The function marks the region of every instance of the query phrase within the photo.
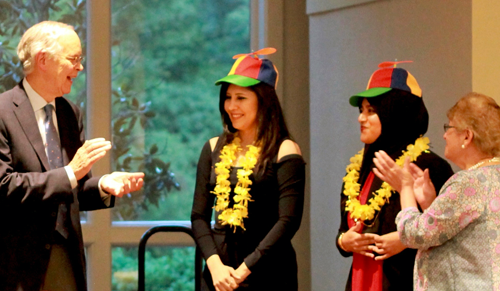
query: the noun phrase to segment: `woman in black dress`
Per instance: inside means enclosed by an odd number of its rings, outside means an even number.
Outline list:
[[[251,54],[239,56],[228,75],[215,83],[221,86],[219,107],[224,129],[223,135],[211,139],[204,145],[198,164],[196,185],[191,220],[197,244],[201,249],[207,264],[203,275],[202,290],[297,290],[297,266],[295,252],[290,242],[300,225],[303,209],[305,177],[305,165],[298,146],[290,137],[275,90],[278,74],[273,64],[268,59],[259,59],[256,55],[273,53],[275,49],[264,49]],[[215,209],[215,224],[211,228],[211,219]]]
[[[376,177],[372,171],[374,167],[373,160],[375,151],[384,150],[395,160],[399,159],[400,164],[408,155],[421,169],[429,169],[430,177],[436,188],[440,188],[453,173],[450,164],[429,150],[429,139],[421,136],[428,130],[428,113],[422,99],[422,92],[414,77],[406,70],[394,67],[395,63],[383,63],[370,79],[367,90],[350,98],[350,104],[360,109],[359,121],[361,132],[360,139],[365,145],[363,151],[351,158],[351,164],[347,167],[341,197],[341,223],[337,237],[337,247],[344,257],[353,256],[353,262],[345,290],[367,291],[382,290],[412,290],[414,265],[416,250],[408,249],[400,242],[395,223],[396,216],[401,209],[398,192],[401,185],[397,185],[393,188]]]

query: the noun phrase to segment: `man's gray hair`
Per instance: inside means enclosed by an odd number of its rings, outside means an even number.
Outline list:
[[[43,21],[29,28],[23,35],[17,47],[17,54],[23,66],[24,75],[30,74],[34,69],[35,57],[40,52],[47,52],[51,58],[63,49],[57,41],[60,36],[68,33],[69,31],[74,32],[74,27],[60,22],[50,21]]]

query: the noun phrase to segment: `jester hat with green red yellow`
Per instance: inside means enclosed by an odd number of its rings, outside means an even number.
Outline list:
[[[255,85],[261,82],[266,84],[274,88],[276,88],[279,76],[278,71],[271,61],[267,59],[260,59],[257,55],[266,55],[273,54],[277,50],[274,48],[263,48],[263,49],[247,54],[239,54],[232,57],[236,60],[227,76],[216,81],[215,84],[218,85],[222,82],[225,82],[237,85],[243,87],[247,87]]]
[[[406,70],[395,66],[400,63],[410,63],[413,61],[400,61],[398,62],[384,62],[378,65],[379,69],[373,73],[368,83],[366,91],[357,94],[350,97],[349,101],[352,106],[358,107],[362,98],[369,98],[376,97],[392,90],[395,89],[406,91],[418,97],[422,97],[422,91],[415,78]]]

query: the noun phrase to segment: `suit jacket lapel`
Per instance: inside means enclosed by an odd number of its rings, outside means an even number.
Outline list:
[[[30,142],[32,146],[37,154],[45,170],[49,170],[50,167],[43,143],[36,120],[35,116],[34,111],[24,90],[19,86],[19,92],[15,96],[13,101],[17,108],[13,110],[27,138]]]
[[[56,114],[63,160],[64,165],[68,165],[73,158],[81,144],[79,133],[76,129],[79,129],[78,119],[75,114],[75,112],[66,99],[59,97],[55,99],[56,105]],[[79,217],[74,218],[74,213],[78,214],[79,209],[79,205],[72,202],[79,200],[77,199],[78,187],[73,190],[73,199],[68,199],[67,202],[71,204],[71,211],[73,215],[69,215],[72,221],[79,221]],[[80,226],[74,225],[75,228]]]
[[[76,152],[81,145],[79,133],[76,129],[79,128],[78,120],[72,107],[69,105],[68,101],[61,97],[57,97],[55,101],[56,101],[56,114],[57,118],[60,141],[63,154],[63,160],[65,165],[69,164],[69,163],[74,156]]]

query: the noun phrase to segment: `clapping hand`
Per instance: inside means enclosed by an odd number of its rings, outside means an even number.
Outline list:
[[[101,181],[101,189],[110,194],[118,197],[122,197],[125,194],[136,191],[141,189],[143,185],[143,181],[144,173],[140,172],[131,173],[125,172],[114,172],[104,177]]]
[[[416,165],[412,163],[410,166],[410,171],[414,180],[414,186],[413,184],[415,198],[420,206],[422,210],[427,209],[436,197],[436,190],[430,178],[429,173],[429,169],[425,169],[425,171],[423,171]]]
[[[388,183],[397,191],[401,194],[402,187],[410,187],[414,196],[414,198],[424,211],[432,202],[436,196],[436,190],[430,178],[428,168],[424,171],[414,164],[409,162],[409,157],[406,158],[404,166],[400,167],[383,151],[375,152],[374,164],[378,167],[373,169],[374,172],[379,178]]]
[[[414,181],[409,169],[406,165],[407,163],[409,167],[409,157],[405,161],[405,167],[398,166],[392,158],[388,154],[383,151],[379,151],[375,153],[375,157],[373,161],[376,167],[373,171],[377,177],[391,185],[392,188],[398,192],[401,192],[403,185],[413,186]]]
[[[93,164],[105,156],[107,152],[111,149],[111,143],[103,138],[94,138],[96,139],[86,140],[85,142],[77,151],[75,155],[69,164],[74,173],[77,180],[79,180],[82,178],[90,171]]]

